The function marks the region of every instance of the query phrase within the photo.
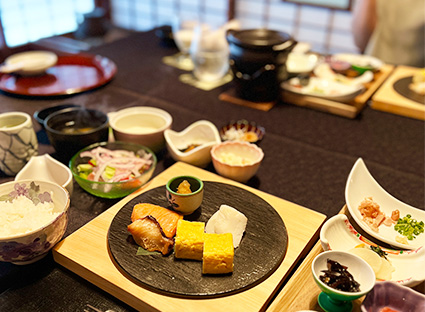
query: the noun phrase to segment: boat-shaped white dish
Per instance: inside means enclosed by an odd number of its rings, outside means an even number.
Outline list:
[[[188,126],[187,128],[180,132],[169,129],[165,130],[164,135],[167,148],[172,157],[176,161],[182,161],[202,168],[207,166],[211,161],[211,156],[210,151],[213,146],[221,142],[221,139],[218,130],[214,124],[206,120],[200,120]],[[191,145],[197,146],[190,150],[187,150]]]
[[[425,258],[425,248],[423,247],[413,250],[398,250],[385,248],[380,246],[382,250],[387,253],[386,257],[391,263],[395,270],[392,274],[391,281],[404,286],[413,287],[425,280],[425,272],[424,268]],[[349,221],[346,215],[340,214],[330,218],[322,227],[320,234],[320,238],[321,244],[324,250],[348,251],[354,248],[360,244],[364,244],[367,246],[378,246],[356,231]]]
[[[360,204],[365,198],[370,197],[380,206],[380,210],[387,216],[391,216],[392,211],[398,209],[400,213],[400,218],[404,217],[409,213],[413,219],[425,222],[425,211],[418,209],[400,201],[384,190],[372,176],[368,170],[362,158],[359,158],[354,165],[347,179],[345,191],[345,198],[347,207],[355,222],[367,233],[375,238],[392,246],[404,249],[416,249],[425,245],[425,233],[421,233],[413,240],[408,240],[408,244],[406,244],[396,241],[396,237],[403,237],[394,229],[394,225],[390,226],[381,225],[378,232],[373,231],[364,220],[358,208]]]
[[[324,79],[316,77],[311,77],[308,79],[308,83],[304,85],[300,78],[294,77],[282,83],[281,86],[284,90],[300,95],[311,96],[328,99],[333,101],[348,102],[364,91],[364,86],[360,84],[356,85],[345,84],[332,80],[328,79]]]
[[[34,179],[51,182],[58,184],[67,189],[70,195],[72,195],[73,189],[73,178],[71,170],[66,166],[52,157],[48,154],[43,155],[31,157],[27,164],[16,174],[15,181],[30,179]]]

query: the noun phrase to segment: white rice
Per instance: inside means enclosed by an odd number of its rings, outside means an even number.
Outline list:
[[[38,203],[36,206],[27,196],[18,196],[11,202],[6,202],[0,201],[0,237],[6,237],[14,235],[23,234],[40,228],[46,225],[57,217],[61,213],[57,212],[53,212],[54,204],[51,202]]]

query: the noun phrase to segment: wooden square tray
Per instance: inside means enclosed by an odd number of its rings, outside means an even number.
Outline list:
[[[278,290],[286,281],[298,262],[306,255],[317,240],[320,228],[326,218],[325,215],[273,196],[190,165],[178,162],[157,176],[140,190],[128,196],[82,227],[57,244],[53,250],[53,254],[55,261],[131,306],[140,311],[183,311],[187,312],[212,311],[264,311]],[[112,260],[108,251],[107,236],[109,226],[115,215],[123,205],[135,197],[148,190],[165,184],[171,177],[187,174],[194,175],[205,181],[216,181],[231,184],[247,190],[261,197],[274,207],[285,223],[288,234],[288,249],[284,259],[275,272],[259,284],[249,289],[233,295],[210,299],[190,299],[173,297],[156,293],[146,289],[133,282],[121,273]]]
[[[398,80],[406,77],[410,77],[420,70],[420,68],[404,66],[398,66],[387,80],[372,98],[371,108],[382,111],[413,118],[421,120],[425,120],[425,103],[419,103],[408,98],[400,94],[394,89],[394,85]]]
[[[394,68],[394,65],[385,64],[375,75],[374,80],[366,85],[366,90],[348,103],[344,103],[326,99],[312,96],[307,96],[295,94],[287,91],[283,91],[283,99],[286,103],[306,107],[352,119],[356,117],[364,108],[367,104],[367,102],[371,97],[390,75]]]

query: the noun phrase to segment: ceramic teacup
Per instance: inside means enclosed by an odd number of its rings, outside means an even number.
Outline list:
[[[32,156],[37,155],[38,151],[38,143],[30,115],[22,112],[9,112],[0,114],[0,170],[4,172],[6,175],[13,176],[22,169]]]
[[[172,116],[164,110],[155,107],[140,106],[127,108],[114,112],[108,113],[108,115],[115,140],[119,141],[128,142],[144,145],[156,153],[162,150],[165,146],[164,131],[172,127]]]
[[[199,178],[192,176],[178,176],[169,180],[166,185],[166,197],[168,201],[170,207],[174,210],[179,212],[183,214],[190,214],[194,212],[198,208],[199,208],[203,200],[204,186],[203,182]],[[184,194],[177,192],[179,186],[185,179],[190,185],[190,193]]]

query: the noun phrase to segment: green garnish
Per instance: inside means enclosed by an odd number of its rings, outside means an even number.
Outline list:
[[[397,232],[404,236],[406,236],[408,240],[412,240],[414,239],[420,234],[424,232],[424,222],[422,221],[418,221],[412,218],[410,214],[408,214],[404,217],[399,219],[395,225],[394,228]]]
[[[381,257],[387,260],[386,255],[387,257],[387,253],[384,251],[378,246],[374,247],[375,246],[370,246],[370,249],[376,253]]]

